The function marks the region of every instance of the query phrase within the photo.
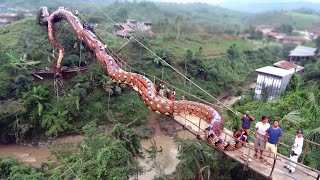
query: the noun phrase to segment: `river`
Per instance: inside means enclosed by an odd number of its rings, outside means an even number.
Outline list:
[[[13,144],[0,144],[0,158],[7,157],[11,157],[16,159],[26,165],[31,165],[37,167],[41,167],[41,164],[48,161],[48,157],[49,158],[54,160],[55,158],[51,153],[48,147],[47,146],[37,147],[32,147],[23,145]],[[57,138],[53,141],[53,145],[71,142],[74,143],[79,143],[83,140],[83,136],[77,135],[75,136],[68,136]]]
[[[179,159],[177,158],[178,152],[177,146],[174,141],[173,137],[163,134],[160,127],[159,123],[153,117],[149,117],[149,125],[155,129],[155,136],[151,139],[141,141],[143,153],[144,151],[145,159],[139,158],[137,160],[144,169],[146,173],[139,175],[139,179],[153,179],[154,176],[162,174],[170,174],[174,172],[177,164],[179,163]],[[49,149],[45,146],[37,148],[30,147],[22,145],[13,144],[5,145],[0,145],[0,158],[9,156],[14,158],[20,161],[24,164],[33,166],[40,167],[42,163],[47,162],[48,158],[55,159],[52,155]],[[53,141],[53,144],[58,144],[66,142],[79,143],[82,141],[83,137],[79,135],[80,136],[69,136],[58,138]],[[225,105],[230,106],[242,97],[240,96],[229,95],[229,96],[223,99],[222,101]],[[195,136],[189,132],[185,130],[176,132],[179,138],[186,139],[195,139]],[[162,152],[156,153],[155,159],[149,158],[148,150],[155,144],[159,151],[162,147]],[[255,84],[253,83],[248,85],[245,89],[253,88]],[[189,126],[193,126],[190,123]]]
[[[138,159],[138,161],[143,168],[144,166],[145,173],[138,176],[138,179],[153,179],[155,175],[166,174],[170,174],[174,172],[176,167],[179,162],[179,159],[177,158],[178,152],[177,146],[174,141],[172,137],[166,135],[162,135],[160,136],[155,137],[152,139],[142,141],[142,145],[145,156],[146,155],[145,159]],[[162,152],[158,152],[155,159],[148,158],[148,154],[145,149],[148,149],[153,146],[153,139],[156,145],[158,150],[161,150],[160,145],[162,148]],[[188,131],[186,130],[182,130],[184,131],[179,131],[175,134],[179,137],[183,139],[195,139],[195,136]]]
[[[145,170],[144,174],[139,175],[139,179],[153,179],[154,176],[159,175],[160,172],[167,174],[173,173],[177,164],[179,163],[179,159],[177,158],[178,150],[172,136],[161,134],[163,135],[156,136],[151,139],[141,141],[142,149],[145,156],[144,160],[143,158],[136,159],[139,163]],[[36,167],[40,167],[42,163],[47,162],[48,158],[55,159],[55,158],[51,153],[48,147],[46,146],[36,148],[27,146],[14,144],[5,145],[1,144],[0,147],[0,158],[7,157],[13,157],[21,162],[26,165],[31,165]],[[53,141],[53,144],[58,144],[66,142],[80,143],[83,138],[82,136],[65,136],[67,137],[58,138]],[[146,150],[153,146],[153,141],[159,150],[162,146],[162,152],[158,152],[155,159],[149,158],[150,154]],[[176,133],[179,138],[186,139],[195,139],[194,135],[187,131],[188,130],[184,130]]]

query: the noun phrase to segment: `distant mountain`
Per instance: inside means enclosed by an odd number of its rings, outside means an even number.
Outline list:
[[[200,2],[223,7],[239,11],[255,13],[260,12],[274,10],[290,10],[304,8],[311,8],[315,10],[320,11],[320,1],[318,0],[151,0],[149,1],[160,2],[175,2],[179,3],[184,2],[182,3],[189,2]]]
[[[240,1],[242,2],[231,0],[235,2],[231,2],[221,3],[220,6],[231,9],[246,12],[250,12],[254,13],[266,11],[277,10],[290,10],[304,8],[309,8],[318,11],[320,11],[320,2],[313,2],[299,1],[283,2],[279,1],[275,2],[274,1],[262,2],[258,3],[256,2],[252,2]]]
[[[262,25],[262,24],[275,26],[275,27],[279,26],[283,24],[287,24],[290,25],[296,29],[303,30],[313,29],[314,30],[320,30],[320,15],[317,13],[311,13],[314,12],[306,9],[300,9],[298,10],[281,10],[276,11],[276,10],[259,13],[255,14],[251,16],[247,19],[247,24],[256,25]]]
[[[12,9],[10,8],[19,9],[23,9],[33,11],[37,10],[40,6],[46,6],[50,8],[55,8],[61,6],[71,7],[73,8],[86,6],[89,7],[94,5],[107,5],[116,1],[117,0],[0,0],[0,10],[5,11],[5,9]]]

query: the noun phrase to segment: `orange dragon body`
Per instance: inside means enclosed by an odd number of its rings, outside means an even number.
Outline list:
[[[218,137],[223,129],[223,122],[219,113],[211,107],[207,105],[191,101],[184,100],[178,101],[171,101],[168,99],[157,94],[155,86],[147,77],[136,73],[126,71],[120,68],[113,57],[107,53],[104,45],[93,32],[83,27],[81,20],[68,9],[61,7],[49,14],[46,7],[41,7],[37,16],[37,22],[41,25],[47,25],[49,38],[52,44],[59,49],[59,56],[56,65],[56,70],[58,74],[61,70],[61,64],[64,54],[64,48],[54,35],[54,23],[63,20],[67,21],[70,24],[78,39],[85,43],[93,52],[100,63],[104,66],[109,77],[115,81],[126,84],[139,93],[141,98],[148,107],[152,110],[159,113],[173,116],[179,114],[186,114],[194,116],[206,121],[209,124],[211,124],[216,135],[214,138],[209,138],[209,142],[223,150],[233,150],[237,147],[235,141],[225,142]]]

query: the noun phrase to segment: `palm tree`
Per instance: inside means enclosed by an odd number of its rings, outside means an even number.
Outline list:
[[[305,75],[307,79],[315,79],[315,80],[320,78],[320,62],[319,59],[316,63],[308,64],[306,67],[307,70],[306,71],[307,73]]]
[[[308,100],[306,104],[306,107],[308,107],[308,113],[310,117],[311,121],[310,125],[312,126],[310,127],[318,127],[313,129],[307,134],[307,136],[306,137],[311,140],[315,142],[320,143],[320,119],[319,121],[320,113],[320,92],[318,88],[319,87],[315,82],[311,87],[309,94]]]
[[[310,140],[315,142],[320,143],[320,122],[318,118],[320,117],[320,92],[318,88],[319,86],[315,83],[310,87],[310,91],[308,93],[308,99],[302,108],[306,108],[306,113],[305,111],[304,119],[301,115],[301,114],[300,110],[296,110],[289,113],[285,116],[283,118],[280,122],[280,123],[284,120],[286,120],[291,123],[297,126],[301,126],[303,124],[308,124],[308,127],[316,127],[308,131],[305,137]]]

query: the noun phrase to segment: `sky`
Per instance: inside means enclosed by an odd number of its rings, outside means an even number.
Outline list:
[[[239,0],[159,0],[157,1],[168,2],[172,2],[185,3],[189,3],[198,2],[212,4],[221,4],[228,3],[239,2]],[[280,2],[289,2],[287,3],[294,2],[309,2],[320,3],[320,0],[241,0],[241,3],[266,3],[275,2],[273,3]]]

